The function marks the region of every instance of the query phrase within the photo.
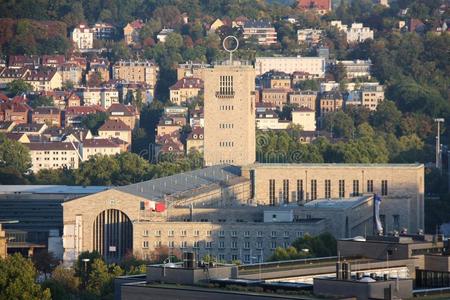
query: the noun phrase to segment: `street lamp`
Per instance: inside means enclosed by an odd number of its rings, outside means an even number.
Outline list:
[[[90,260],[89,258],[86,258],[82,259],[82,261],[84,265],[84,288],[86,288],[87,280],[87,264]]]
[[[437,169],[441,169],[441,155],[440,136],[440,124],[444,122],[446,120],[443,118],[437,118],[433,120],[437,123],[438,128],[437,128],[436,147],[436,167]]]

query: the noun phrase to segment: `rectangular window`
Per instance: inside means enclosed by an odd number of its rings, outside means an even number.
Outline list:
[[[224,249],[225,247],[225,242],[224,241],[220,241],[219,244],[219,249]]]
[[[317,198],[317,180],[313,179],[312,181],[311,179],[311,200],[316,200]]]
[[[289,180],[285,179],[284,181],[283,179],[283,199],[284,203],[289,203]]]
[[[331,180],[327,179],[326,181],[325,179],[325,198],[331,198]]]
[[[236,237],[237,235],[237,231],[232,231],[231,234],[232,237]]]
[[[225,232],[223,231],[219,231],[219,237],[224,237],[225,236]]]
[[[258,241],[256,245],[256,249],[262,249],[263,245],[264,244],[260,241]]]
[[[304,180],[297,180],[297,201],[303,201],[304,199],[303,181]]]
[[[144,230],[143,232],[143,236],[146,237],[149,235],[149,231],[148,230]]]
[[[373,180],[367,180],[367,192],[372,193],[373,193]]]
[[[277,236],[277,232],[276,231],[272,231],[271,233],[271,237],[276,237]]]
[[[171,248],[174,248],[175,246],[175,242],[173,241],[169,241],[168,245],[170,249]]]
[[[237,241],[232,241],[231,246],[232,249],[237,249],[238,248],[238,244]]]
[[[199,230],[195,230],[194,232],[194,236],[199,236],[200,233]]]
[[[353,196],[359,196],[359,180],[353,180]]]
[[[174,235],[174,230],[169,230],[168,235],[169,237],[173,237]]]
[[[388,184],[387,180],[382,180],[381,185],[381,194],[384,196],[388,195]]]
[[[274,206],[275,204],[275,181],[274,179],[270,179],[269,182],[269,201],[270,205]]]
[[[245,231],[244,233],[244,237],[250,237],[250,231]]]
[[[262,231],[258,231],[257,233],[257,237],[262,237],[263,236],[263,232]]]
[[[156,230],[155,232],[155,236],[158,237],[162,236],[161,235],[161,230]]]
[[[206,242],[205,247],[205,248],[209,249],[212,248],[212,242]]]
[[[400,229],[400,215],[393,215],[393,226],[394,230],[395,230],[399,231]]]
[[[271,248],[272,250],[276,249],[277,245],[278,244],[274,241],[272,241],[271,244]]]
[[[148,248],[149,246],[149,242],[147,241],[143,241],[143,248]]]
[[[345,196],[345,181],[343,180],[339,180],[339,196],[340,198],[344,198]]]
[[[250,241],[249,243],[248,241],[244,243],[244,249],[250,249]]]

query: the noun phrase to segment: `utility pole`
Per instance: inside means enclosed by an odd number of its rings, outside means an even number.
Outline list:
[[[441,151],[440,138],[440,124],[444,122],[445,121],[444,118],[437,118],[433,120],[437,123],[438,128],[437,126],[436,146],[436,168],[440,170],[442,169],[441,161],[442,159]]]

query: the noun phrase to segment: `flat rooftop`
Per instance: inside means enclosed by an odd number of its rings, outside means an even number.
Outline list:
[[[257,168],[261,169],[263,168],[267,169],[276,168],[308,168],[312,169],[314,168],[319,169],[342,168],[359,168],[357,169],[366,168],[403,168],[407,169],[416,168],[421,168],[425,165],[419,163],[405,164],[358,164],[352,163],[348,164],[344,163],[301,163],[297,164],[293,163],[255,163],[246,166],[243,168]]]
[[[354,207],[366,202],[374,197],[367,195],[365,196],[356,197],[350,198],[342,198],[322,199],[314,200],[306,203],[303,207],[309,208],[332,209],[346,209]]]

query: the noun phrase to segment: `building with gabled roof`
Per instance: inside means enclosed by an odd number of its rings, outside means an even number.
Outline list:
[[[116,143],[113,139],[97,138],[93,138],[91,139],[84,139],[81,144],[81,150],[82,160],[85,161],[91,157],[97,155],[106,155],[111,156],[122,153],[122,148],[120,144]]]
[[[127,143],[124,146],[123,151],[127,151],[131,150],[131,142],[132,132],[131,128],[122,121],[118,119],[110,119],[105,121],[105,122],[98,130],[99,136],[103,138],[117,138]]]
[[[140,116],[136,108],[132,105],[127,105],[120,103],[113,103],[107,110],[108,115],[109,113],[109,119],[113,120],[118,119],[116,120],[121,120],[123,122],[132,129],[136,128],[139,124],[139,118]]]
[[[123,29],[125,43],[128,45],[132,45],[136,44],[140,42],[139,31],[143,28],[144,24],[142,20],[138,19],[134,21],[127,24]]]
[[[61,75],[56,69],[50,68],[41,68],[32,70],[25,76],[24,80],[32,86],[35,91],[50,91],[62,88],[62,80]]]
[[[25,144],[29,148],[32,164],[31,170],[36,173],[43,169],[58,169],[62,168],[77,169],[80,161],[78,144],[69,142],[34,142]]]
[[[194,99],[198,97],[203,90],[204,86],[203,85],[203,80],[193,77],[184,77],[176,82],[176,83],[169,88],[170,92],[170,101],[175,105],[180,105],[188,103]]]
[[[50,126],[54,126],[61,127],[62,123],[62,114],[61,110],[56,107],[50,106],[47,106],[43,107],[36,107],[32,112],[32,122],[38,124],[46,124]]]

